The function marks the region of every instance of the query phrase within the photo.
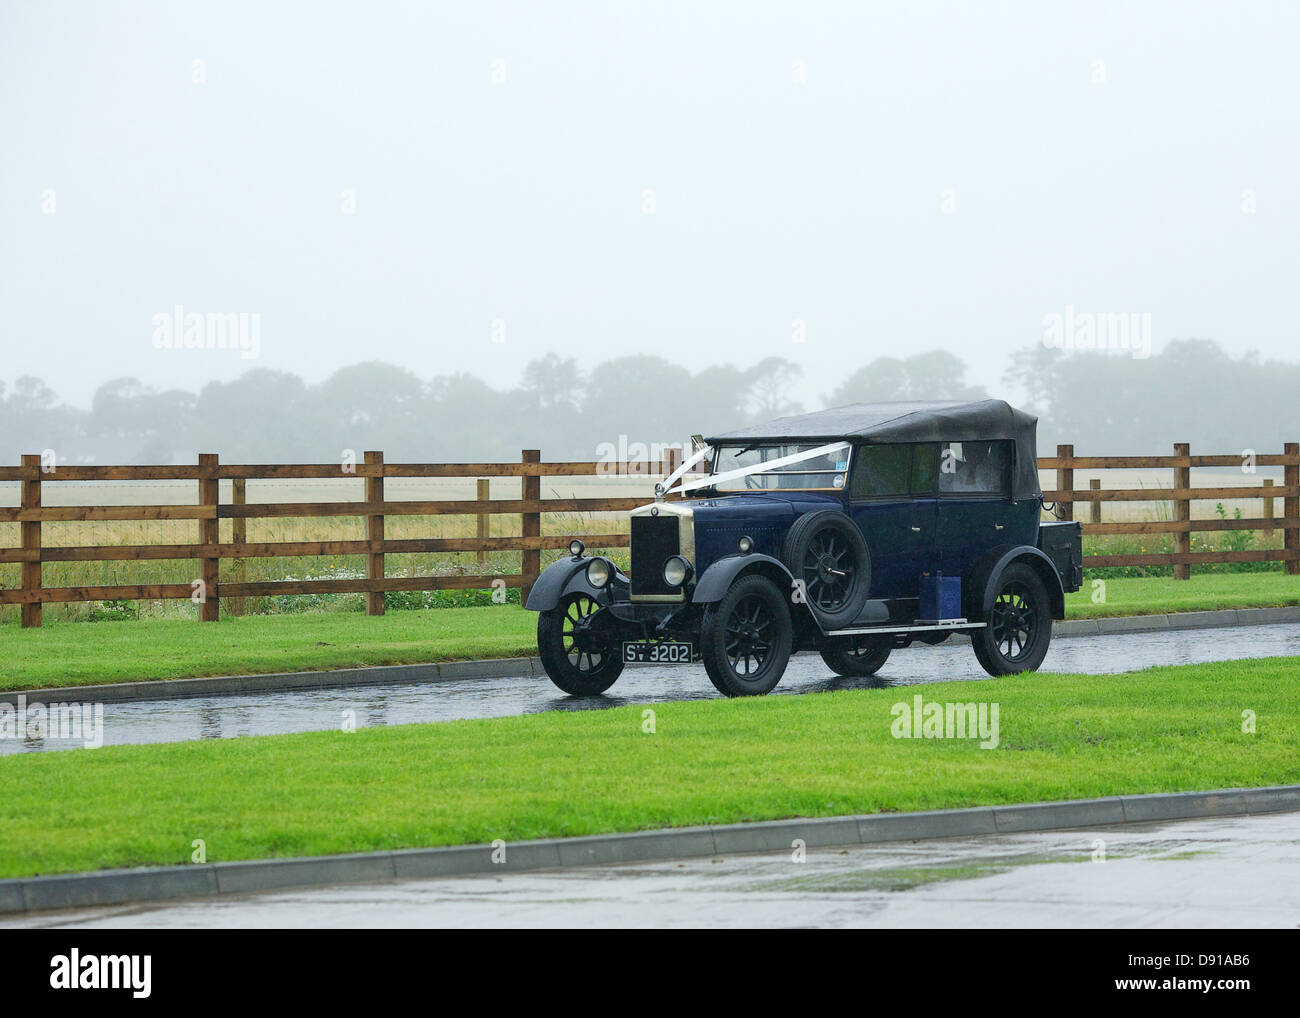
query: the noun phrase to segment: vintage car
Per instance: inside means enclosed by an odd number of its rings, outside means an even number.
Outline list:
[[[978,663],[993,676],[1035,670],[1048,651],[1053,621],[1064,616],[1064,594],[1082,583],[1079,524],[1044,520],[1036,457],[1036,418],[997,400],[978,401],[859,404],[788,417],[711,437],[655,491],[655,501],[632,511],[629,573],[573,541],[569,554],[542,571],[525,604],[538,613],[538,654],[554,684],[572,695],[596,695],[611,687],[627,662],[702,662],[716,689],[729,696],[766,694],[779,682],[792,652],[816,649],[833,673],[867,677],[882,667],[892,650],[917,642],[935,644],[957,633],[970,637]]]

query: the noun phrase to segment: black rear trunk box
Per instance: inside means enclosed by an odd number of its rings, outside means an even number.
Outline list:
[[[1075,521],[1060,521],[1040,523],[1038,539],[1038,548],[1045,553],[1054,564],[1060,576],[1064,590],[1070,592],[1078,590],[1082,583],[1082,551],[1081,524]]]

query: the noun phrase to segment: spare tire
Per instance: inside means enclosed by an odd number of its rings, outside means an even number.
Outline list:
[[[849,625],[859,616],[868,598],[871,579],[870,553],[865,540],[855,523],[843,511],[819,510],[801,516],[787,533],[783,549],[783,559],[794,578],[802,583],[801,595],[824,629],[831,630]]]

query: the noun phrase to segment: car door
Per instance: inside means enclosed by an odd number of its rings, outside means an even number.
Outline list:
[[[937,444],[860,445],[854,453],[849,495],[850,514],[866,539],[872,562],[871,597],[918,597],[920,574],[931,569],[937,534],[937,498],[935,487]]]
[[[945,575],[966,577],[973,565],[990,550],[998,545],[1025,543],[1021,521],[1025,515],[1011,500],[1011,483],[1014,443],[999,441],[946,442],[940,446],[938,516],[937,569]]]

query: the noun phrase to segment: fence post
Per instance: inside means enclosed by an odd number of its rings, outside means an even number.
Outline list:
[[[200,471],[198,501],[201,506],[210,506],[213,510],[212,518],[200,519],[199,538],[200,544],[211,547],[219,545],[219,520],[216,515],[219,502],[219,481],[216,470],[219,461],[216,453],[198,455]],[[201,605],[201,621],[219,621],[219,555],[211,554],[201,558],[201,575],[204,599]]]
[[[683,451],[674,447],[669,447],[664,452],[664,459],[660,465],[664,478],[668,477],[680,466],[683,461],[684,457]]]
[[[526,603],[530,591],[540,572],[540,549],[523,550],[521,554],[522,593],[520,598]],[[541,533],[541,514],[539,505],[535,511],[526,511],[522,514],[521,533],[523,537],[539,537]],[[539,503],[541,496],[541,478],[537,475],[525,475],[522,479],[522,498],[525,503]],[[522,450],[521,461],[526,464],[541,462],[541,454],[539,450]]]
[[[1300,526],[1293,522],[1284,530],[1284,548],[1300,555]],[[1284,485],[1293,491],[1300,487],[1300,464],[1293,463],[1284,466]],[[1300,516],[1300,495],[1291,494],[1284,497],[1284,515],[1293,521]],[[1300,560],[1294,557],[1285,562],[1286,573],[1293,575],[1300,573]],[[1292,457],[1300,456],[1300,443],[1285,443],[1284,451],[1287,456]]]
[[[1058,465],[1057,472],[1057,483],[1058,493],[1057,504],[1060,511],[1059,518],[1066,520],[1073,520],[1074,514],[1072,493],[1074,486],[1074,472],[1072,467],[1064,468]],[[1057,458],[1063,460],[1072,460],[1074,456],[1074,448],[1072,444],[1068,445],[1057,444]]]
[[[1101,503],[1098,498],[1090,502],[1090,522],[1094,524],[1101,522]],[[1089,487],[1091,491],[1095,492],[1100,490],[1101,482],[1099,478],[1092,478],[1089,483]]]
[[[1270,535],[1274,532],[1274,527],[1272,521],[1275,515],[1275,508],[1274,499],[1271,494],[1266,494],[1263,498],[1263,517],[1267,521],[1264,525],[1263,530],[1265,534]],[[1262,482],[1264,488],[1267,489],[1274,487],[1274,480],[1271,478],[1265,478]]]
[[[235,516],[232,520],[232,543],[239,545],[247,542],[247,518]],[[246,478],[233,478],[232,483],[232,505],[246,505]],[[246,581],[246,560],[240,555],[232,561],[232,580],[238,584]],[[240,616],[246,614],[246,597],[241,596],[229,599],[227,609],[231,615]]]
[[[477,514],[477,537],[481,540],[490,536],[490,515],[485,511]],[[477,481],[476,494],[477,501],[486,502],[490,500],[490,478],[479,478]],[[480,548],[477,554],[477,561],[481,564],[486,564],[488,560],[488,553],[486,549]]]
[[[42,588],[42,566],[41,559],[42,537],[42,523],[38,520],[25,520],[20,524],[22,550],[35,553],[35,559],[23,562],[21,568],[21,584],[24,594],[39,593]],[[41,506],[41,457],[37,455],[21,455],[21,466],[35,470],[33,479],[24,479],[21,484],[21,507],[25,510],[39,510]],[[21,627],[40,627],[42,623],[42,603],[24,601],[21,608]]]
[[[383,512],[370,511],[367,515],[368,527],[367,538],[371,545],[371,550],[367,556],[367,579],[371,585],[366,594],[366,610],[368,615],[375,616],[384,615],[385,605],[384,591],[374,586],[375,581],[382,581],[385,576],[385,557],[382,550],[384,540],[385,525]],[[376,476],[367,475],[365,482],[365,500],[370,506],[381,505],[384,501],[384,480],[382,475],[383,451],[365,451],[363,463],[381,467]]]
[[[1174,467],[1173,478],[1173,488],[1178,489],[1186,489],[1191,487],[1190,472],[1190,443],[1174,443],[1174,456],[1188,461],[1188,465]],[[1175,500],[1175,520],[1190,525],[1190,498],[1178,496]],[[1175,551],[1179,554],[1191,554],[1191,532],[1189,527],[1175,533]],[[1190,578],[1190,563],[1174,563],[1174,579],[1179,580],[1186,580]]]

